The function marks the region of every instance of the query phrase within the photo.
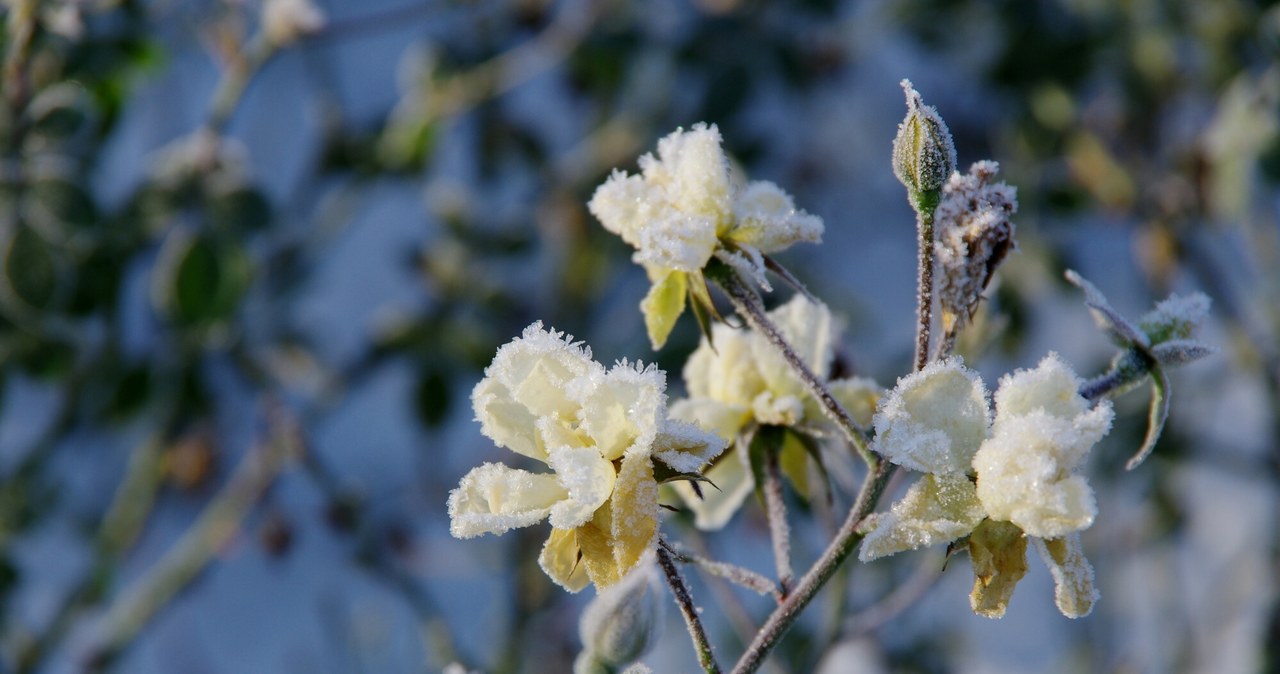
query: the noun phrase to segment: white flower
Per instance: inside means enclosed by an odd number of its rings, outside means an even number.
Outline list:
[[[935,361],[923,369],[899,379],[897,386],[883,399],[873,421],[877,434],[873,448],[895,464],[928,473],[968,473],[975,452],[986,437],[990,418],[984,385],[978,376],[964,367],[959,356],[942,361]]]
[[[865,538],[859,551],[859,559],[864,562],[899,552],[955,540],[971,532],[986,516],[976,496],[973,483],[963,473],[928,474],[912,485],[903,499],[894,504],[890,512],[877,515],[876,526]]]
[[[548,519],[554,528],[539,560],[544,570],[558,583],[574,592],[590,581],[602,587],[618,580],[651,546],[657,530],[657,489],[652,462],[655,458],[679,470],[705,463],[723,449],[724,443],[711,434],[667,418],[664,374],[655,368],[621,362],[608,370],[592,359],[589,349],[535,322],[518,338],[500,348],[471,397],[483,433],[500,445],[549,465],[552,473],[534,473],[489,462],[467,473],[448,499],[452,535],[461,538],[502,532]]]
[[[991,436],[972,459],[978,480],[977,494],[991,519],[1013,522],[1030,535],[1054,539],[1091,526],[1096,512],[1092,489],[1076,471],[1089,449],[1109,431],[1113,413],[1109,400],[1092,407],[1078,392],[1080,380],[1056,354],[1049,354],[1034,370],[1018,372],[1003,379],[995,397],[998,412]]]
[[[641,305],[653,347],[660,348],[685,305],[685,296],[703,283],[701,272],[714,255],[760,282],[764,282],[764,261],[760,254],[781,250],[799,241],[818,242],[824,229],[821,219],[796,209],[791,197],[771,182],[757,181],[740,188],[732,179],[729,161],[721,147],[721,136],[716,126],[699,123],[687,131],[680,129],[658,141],[657,158],[648,153],[639,159],[639,176],[615,170],[589,201],[588,209],[604,226],[636,249],[633,260],[645,267],[654,285]]]
[[[262,11],[263,30],[269,42],[277,46],[285,46],[304,36],[317,32],[325,26],[327,20],[323,12],[310,0],[265,0]]]

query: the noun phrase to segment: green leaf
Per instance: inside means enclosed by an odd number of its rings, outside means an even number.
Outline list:
[[[650,341],[655,351],[664,345],[678,318],[684,309],[688,283],[685,272],[670,271],[662,278],[653,284],[649,292],[640,304]]]
[[[815,465],[822,480],[822,486],[828,503],[832,502],[832,493],[830,486],[830,478],[822,456],[819,444],[810,436],[790,430],[786,430],[780,455],[780,468],[798,494],[808,501],[812,501],[813,496],[812,491],[814,485],[810,484],[809,459]]]
[[[210,221],[215,229],[236,233],[250,232],[264,228],[269,224],[272,216],[271,206],[266,197],[261,191],[250,185],[238,185],[228,189],[220,190],[210,196],[208,204]]]
[[[67,180],[53,178],[37,181],[31,188],[30,217],[46,222],[55,227],[86,228],[98,223],[98,213],[96,205],[86,189],[74,182]]]
[[[1170,405],[1170,383],[1167,375],[1162,368],[1157,365],[1151,365],[1150,373],[1152,384],[1152,398],[1149,410],[1148,428],[1142,445],[1132,458],[1126,464],[1126,470],[1132,470],[1141,464],[1153,450],[1161,434],[1169,413]]]
[[[4,272],[5,280],[19,299],[34,308],[40,309],[47,308],[54,300],[58,291],[59,278],[55,257],[49,245],[31,230],[20,226],[10,242],[4,256]]]
[[[189,325],[208,324],[226,319],[236,308],[248,284],[249,276],[248,259],[240,248],[228,242],[216,242],[208,237],[195,237],[186,240],[178,239],[171,241],[173,247],[157,267],[156,296],[162,308],[178,323]]]

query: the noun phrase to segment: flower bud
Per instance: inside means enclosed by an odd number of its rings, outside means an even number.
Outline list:
[[[919,210],[923,207],[930,209],[936,204],[941,187],[956,169],[956,154],[951,135],[945,123],[933,107],[924,105],[921,95],[913,87],[908,79],[900,82],[906,95],[908,113],[900,125],[893,146],[892,160],[895,175],[907,188],[912,205]]]
[[[580,636],[584,646],[584,652],[577,660],[574,671],[615,671],[643,656],[657,640],[662,619],[663,604],[661,600],[655,566],[651,554],[617,583],[602,590],[583,612],[579,626]]]

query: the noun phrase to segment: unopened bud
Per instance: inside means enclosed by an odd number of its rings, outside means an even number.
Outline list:
[[[951,135],[944,121],[933,107],[924,105],[921,95],[913,87],[908,79],[900,82],[905,92],[908,111],[898,130],[893,146],[892,162],[895,174],[906,187],[913,207],[931,209],[936,203],[940,189],[956,168],[956,153]]]
[[[575,663],[575,673],[617,671],[643,656],[656,641],[662,619],[663,604],[660,600],[659,586],[655,567],[651,555],[618,582],[601,591],[582,613],[579,628],[584,650]]]

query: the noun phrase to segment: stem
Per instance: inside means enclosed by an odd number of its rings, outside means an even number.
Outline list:
[[[794,575],[790,559],[790,530],[787,520],[779,467],[778,451],[771,449],[766,452],[763,492],[777,574],[777,579],[781,599],[785,599],[790,592],[794,582]]]
[[[932,318],[934,247],[934,212],[932,208],[917,208],[918,239],[918,268],[917,325],[914,370],[919,371],[928,363]]]
[[[693,602],[690,593],[669,552],[660,545],[656,550],[658,560],[668,584],[672,591],[680,611],[686,622],[700,665],[707,674],[720,674],[720,669],[714,658],[712,649]]]
[[[872,469],[879,464],[879,460],[869,449],[869,441],[865,432],[793,349],[763,309],[759,298],[754,291],[744,284],[735,271],[726,270],[722,273],[708,274],[725,292],[736,310],[755,330],[761,334],[778,350],[795,373],[859,453],[865,463]]]
[[[245,47],[245,53],[232,61],[224,72],[212,97],[205,127],[214,135],[222,135],[244,95],[248,84],[254,75],[275,52],[275,47],[260,34]]]
[[[864,537],[858,526],[871,513],[896,467],[887,461],[879,463],[867,474],[854,505],[840,530],[811,569],[801,578],[793,592],[771,613],[751,644],[733,669],[731,674],[749,674],[758,670],[766,657],[815,596]]]
[[[659,545],[665,550],[677,561],[682,563],[693,564],[712,576],[723,579],[764,596],[772,596],[779,602],[783,599],[778,593],[778,588],[774,583],[764,576],[748,569],[731,564],[712,560],[700,552],[701,556],[685,553],[660,537]]]

